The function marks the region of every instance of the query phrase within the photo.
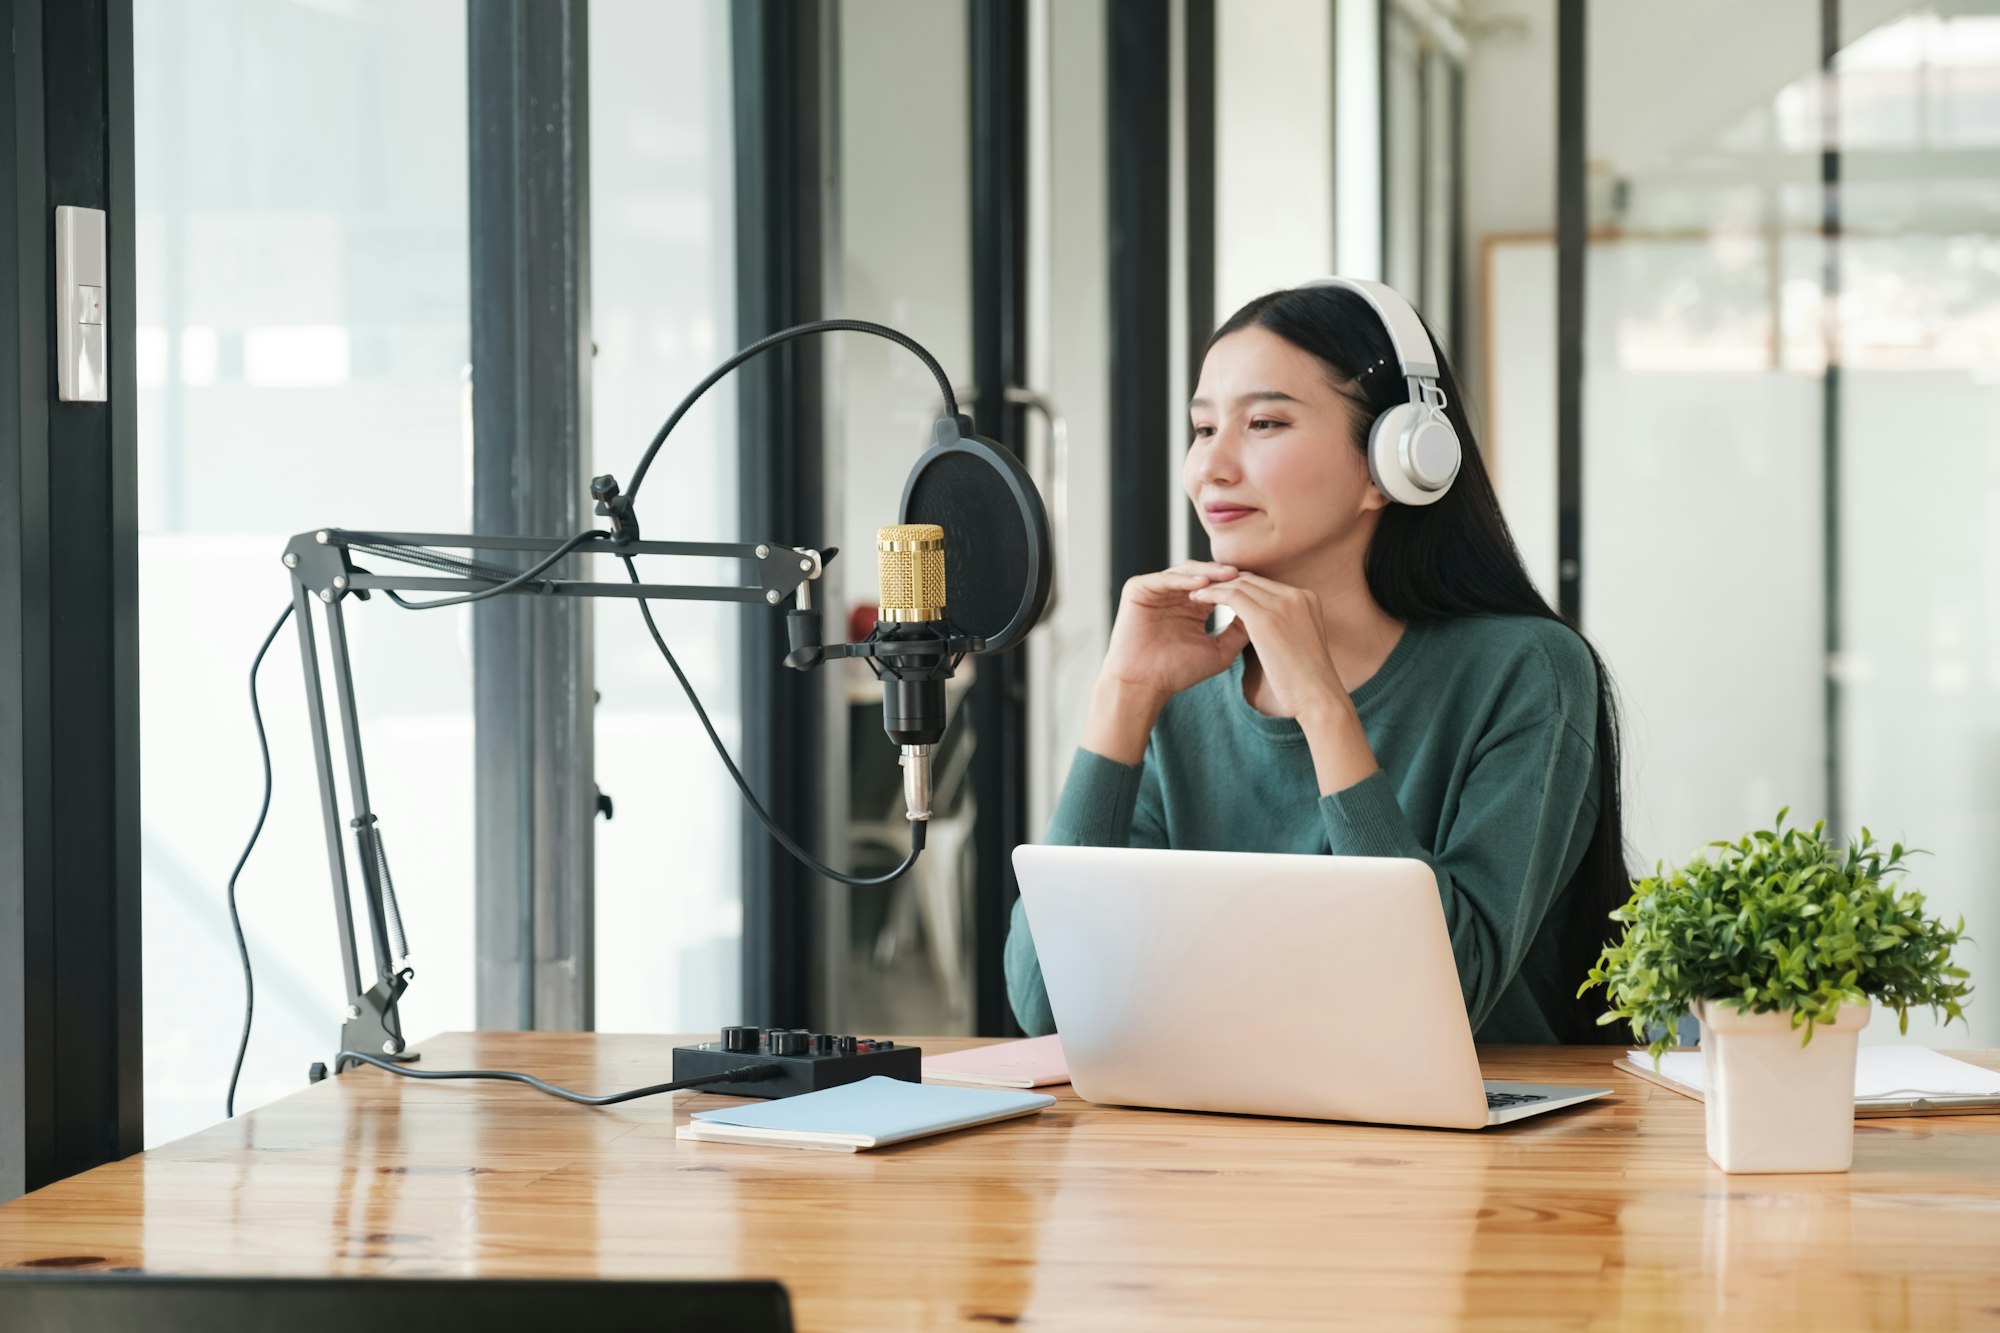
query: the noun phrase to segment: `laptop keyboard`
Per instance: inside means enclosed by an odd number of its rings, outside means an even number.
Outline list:
[[[1488,1109],[1505,1109],[1517,1106],[1548,1100],[1546,1095],[1487,1091],[1486,1096]]]

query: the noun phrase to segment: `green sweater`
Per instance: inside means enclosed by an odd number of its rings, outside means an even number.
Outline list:
[[[1227,670],[1172,697],[1160,715],[1141,764],[1134,767],[1079,749],[1046,834],[1050,844],[1410,857],[1426,861],[1436,877],[1470,1022],[1482,1043],[1552,1043],[1582,977],[1563,975],[1556,956],[1558,928],[1572,906],[1571,883],[1597,818],[1596,673],[1586,645],[1568,628],[1545,618],[1481,615],[1410,624],[1380,670],[1351,694],[1381,771],[1342,791],[1321,798],[1307,741],[1296,721],[1258,713],[1245,698],[1241,656]],[[1056,1029],[1023,905],[1016,902],[1005,959],[1010,999],[1022,1027],[1033,1036]]]

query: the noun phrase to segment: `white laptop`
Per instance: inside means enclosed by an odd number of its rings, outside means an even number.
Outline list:
[[[1014,852],[1014,865],[1074,1088],[1089,1101],[1147,1107],[1466,1129],[1502,1124],[1606,1095],[1610,1088],[1483,1082],[1434,877],[1423,861],[1407,859],[1022,845]]]

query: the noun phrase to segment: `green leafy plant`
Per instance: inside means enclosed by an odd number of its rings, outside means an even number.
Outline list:
[[[1964,935],[1963,919],[1951,928],[1923,914],[1924,895],[1884,880],[1907,872],[1904,857],[1921,853],[1896,843],[1884,853],[1866,828],[1843,851],[1826,838],[1822,820],[1809,831],[1783,827],[1788,810],[1780,811],[1773,828],[1716,844],[1676,871],[1657,866],[1655,874],[1637,881],[1630,900],[1610,916],[1626,926],[1622,938],[1606,947],[1577,994],[1603,984],[1611,1007],[1599,1025],[1627,1020],[1638,1040],[1648,1040],[1656,1063],[1695,1001],[1734,1002],[1739,1013],[1791,1011],[1805,1045],[1819,1022],[1831,1022],[1838,1007],[1873,1000],[1896,1012],[1905,1033],[1911,1007],[1929,1007],[1948,1021],[1962,1018],[1969,973],[1951,963],[1951,951]]]

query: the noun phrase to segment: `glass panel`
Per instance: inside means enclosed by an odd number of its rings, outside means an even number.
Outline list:
[[[1584,401],[1584,624],[1605,655],[1625,701],[1626,827],[1635,865],[1684,859],[1705,841],[1764,826],[1782,805],[1808,823],[1824,810],[1821,573],[1821,385],[1818,366],[1789,356],[1788,312],[1817,316],[1819,157],[1787,139],[1794,126],[1814,123],[1819,5],[1791,0],[1732,12],[1732,48],[1759,58],[1713,65],[1714,27],[1677,6],[1592,6],[1589,25],[1588,125],[1593,237],[1587,257]],[[1693,61],[1710,70],[1699,82],[1683,77]]]
[[[836,229],[830,237],[828,314],[879,321],[911,335],[934,354],[960,387],[971,383],[970,173],[963,166],[970,136],[966,87],[968,7],[964,0],[870,0],[839,7],[837,49]],[[942,752],[927,851],[910,874],[884,889],[828,888],[822,982],[827,1022],[849,1031],[970,1031],[970,793],[947,794]],[[830,540],[846,553],[829,568],[827,635],[849,628],[849,612],[872,618],[877,597],[873,543],[877,527],[895,522],[904,482],[943,407],[933,379],[906,349],[868,336],[828,339]],[[895,749],[882,734],[882,689],[859,661],[821,671],[837,705],[835,754],[848,755],[847,781],[829,785],[848,796],[828,824],[850,834],[831,854],[866,872],[898,863],[909,846]],[[968,660],[951,684],[954,726],[970,722],[959,702],[975,665]]]
[[[2000,139],[2000,4],[1907,5],[1846,31],[1837,67],[1843,237],[1840,249],[1841,653],[1843,807],[1850,823],[1927,849],[1909,878],[1947,920],[1962,914],[1973,940],[1959,958],[1990,1003],[1968,1008],[1969,1026],[1937,1030],[1929,1015],[1912,1016],[1911,1031],[1943,1045],[1970,1047],[2000,1043],[2000,1017],[1989,1001],[2000,988],[2000,903],[1990,870],[2000,854],[2000,430],[2000,183],[1990,163]],[[1877,1020],[1869,1036],[1893,1035],[1894,1025]]]
[[[628,481],[646,445],[685,392],[735,349],[733,168],[728,9],[712,0],[594,0],[590,13],[592,321],[597,352],[592,377],[593,470]],[[597,783],[614,801],[615,818],[599,822],[596,846],[596,1019],[600,1030],[701,1032],[739,1021],[741,925],[740,844],[741,799],[633,605],[608,599],[595,606]],[[735,380],[726,380],[708,393],[662,448],[645,491],[645,536],[654,540],[739,541]],[[737,656],[742,605],[656,601],[653,614],[725,743],[735,752],[741,732]],[[653,559],[643,567],[653,582],[741,583],[743,563]],[[597,577],[624,577],[621,564],[600,560]]]
[[[1448,357],[1457,355],[1459,332],[1453,325],[1452,282],[1458,243],[1458,222],[1453,205],[1455,144],[1461,132],[1454,114],[1459,70],[1441,47],[1433,44],[1425,56],[1428,137],[1423,168],[1427,182],[1422,222],[1425,238],[1420,309],[1433,332],[1443,341]]]
[[[1050,132],[1045,201],[1035,194],[1044,180],[1030,167],[1030,211],[1044,210],[1049,224],[1046,290],[1030,271],[1030,364],[1035,387],[1047,393],[1062,424],[1061,437],[1035,414],[1030,417],[1031,456],[1050,516],[1057,579],[1049,609],[1021,648],[1029,657],[1029,834],[1042,837],[1082,734],[1092,684],[1108,640],[1112,611],[1109,597],[1094,594],[1110,586],[1109,523],[1111,480],[1106,440],[1109,432],[1109,336],[1108,225],[1104,0],[1069,0],[1046,7]],[[1172,420],[1177,433],[1184,419],[1178,408]]]
[[[262,784],[245,691],[250,659],[290,594],[279,556],[288,535],[322,526],[449,531],[468,527],[470,463],[462,403],[468,340],[464,4],[438,0],[351,0],[338,6],[136,0],[134,14],[141,643],[146,1143],[159,1143],[220,1119],[239,1023],[238,962],[224,906],[224,885],[256,812]],[[346,605],[370,775],[419,976],[403,1007],[410,1036],[472,1025],[472,720],[466,611],[407,616],[379,600]],[[257,1023],[236,1105],[247,1109],[302,1085],[309,1062],[331,1057],[345,1000],[296,644],[289,627],[268,656],[261,685],[276,787],[269,821],[239,891],[257,978]]]
[[[1468,270],[1464,323],[1452,339],[1463,392],[1503,509],[1530,574],[1549,604],[1556,604],[1558,585],[1556,450],[1557,373],[1555,214],[1556,202],[1556,0],[1538,0],[1517,14],[1510,41],[1482,33],[1473,40],[1463,74],[1463,193]]]
[[[1383,70],[1387,138],[1384,177],[1387,223],[1383,280],[1423,310],[1421,250],[1423,221],[1419,205],[1422,192],[1424,91],[1422,74],[1423,38],[1416,21],[1400,7],[1388,6],[1385,63]]]
[[[1393,5],[1386,7],[1387,37],[1383,71],[1387,140],[1383,188],[1387,209],[1385,280],[1414,304],[1450,354],[1458,350],[1452,323],[1452,271],[1459,243],[1453,207],[1454,141],[1460,131],[1454,113],[1454,88],[1459,73],[1446,38],[1455,31],[1442,16]]]
[[[2000,459],[1993,425],[2000,408],[2000,188],[1987,161],[2000,143],[2000,4],[1845,6],[1833,118],[1822,118],[1821,5],[1792,0],[1757,6],[1591,6],[1588,23],[1591,242],[1587,271],[1584,619],[1618,678],[1627,710],[1627,826],[1636,865],[1684,859],[1705,840],[1760,826],[1784,804],[1804,823],[1827,812],[1828,739],[1837,735],[1841,834],[1861,827],[1929,849],[1909,878],[1944,916],[1963,914],[1972,937],[1961,956],[1978,986],[2000,986],[2000,903],[1987,882],[2000,828]],[[1550,195],[1512,146],[1544,142],[1539,104],[1508,121],[1502,101],[1530,84],[1482,47],[1473,65],[1469,205],[1500,218],[1486,264],[1498,451],[1511,515],[1541,579],[1553,576],[1553,403],[1554,255],[1543,216],[1507,217],[1495,162]],[[1841,149],[1836,291],[1828,291],[1820,177],[1827,130]],[[1912,1033],[1945,1045],[1991,1045],[2000,1027],[1975,1005],[1968,1030],[1913,1016]],[[1838,449],[1838,525],[1824,521],[1822,469],[1829,437]],[[1823,655],[1828,591],[1839,597],[1841,640],[1831,663]],[[1825,431],[1829,332],[1838,350],[1835,431]],[[1526,48],[1553,51],[1553,5],[1533,26]],[[1725,21],[1740,59],[1716,63],[1713,35]],[[1894,1023],[1876,1022],[1867,1039],[1894,1039]],[[1832,732],[1825,682],[1838,682]]]

